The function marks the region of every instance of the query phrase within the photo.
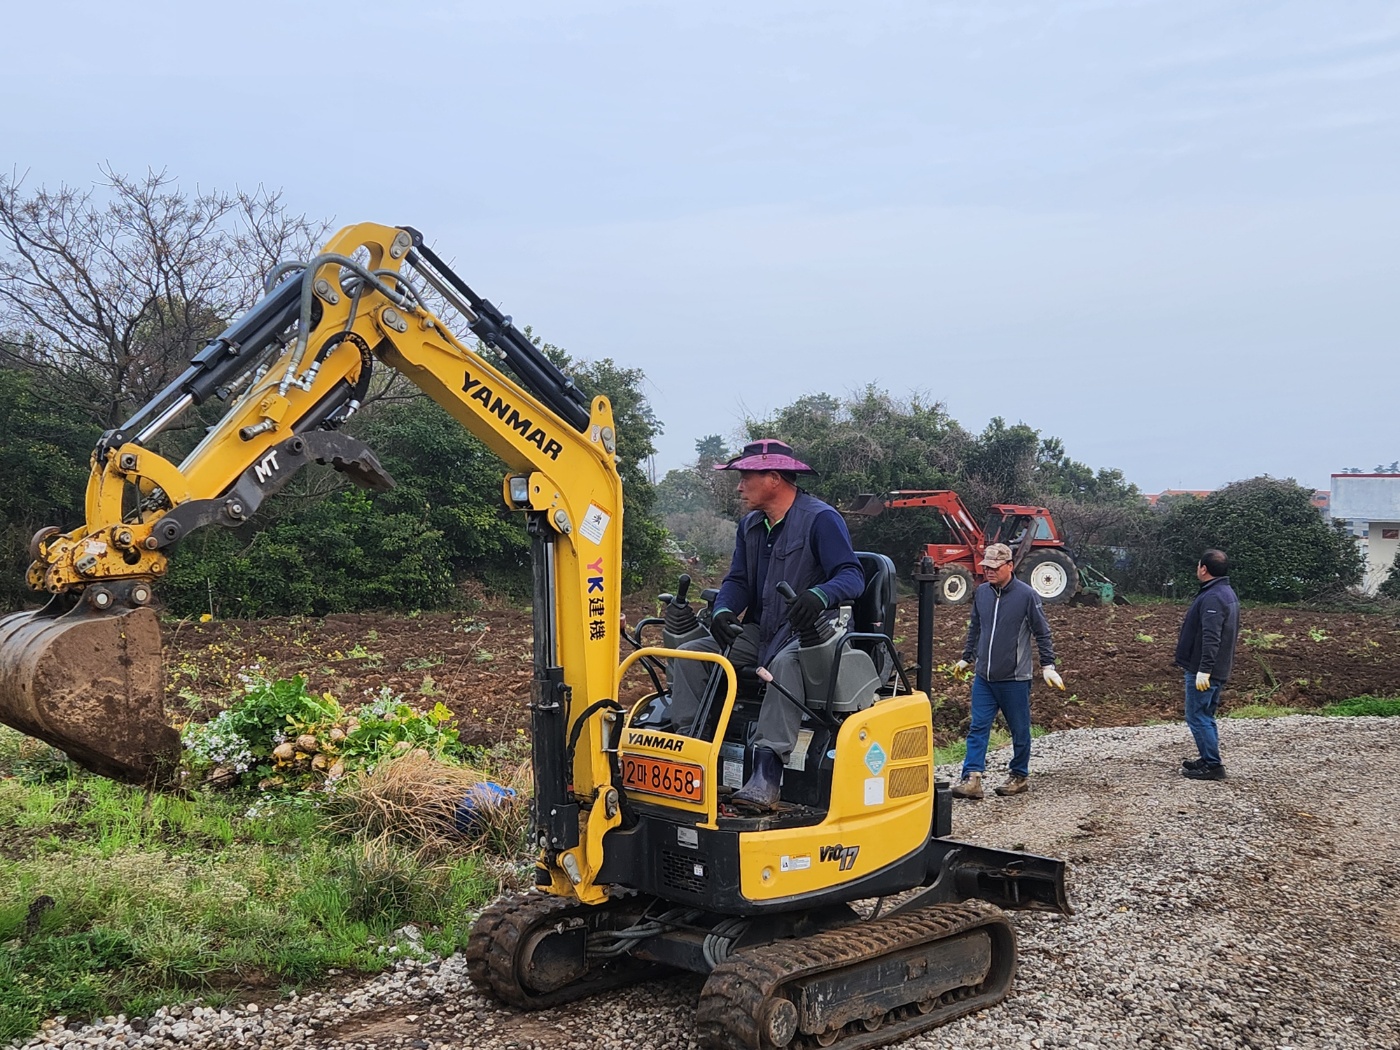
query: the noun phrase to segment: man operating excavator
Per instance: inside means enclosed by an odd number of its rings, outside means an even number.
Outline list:
[[[797,487],[798,475],[815,473],[783,442],[767,438],[747,444],[741,454],[713,469],[739,471],[738,493],[748,512],[739,522],[731,567],[720,588],[711,625],[712,636],[682,646],[691,651],[726,652],[734,666],[766,666],[775,682],[765,695],[755,733],[753,773],[733,798],[760,807],[771,807],[779,800],[783,769],[796,743],[803,715],[792,698],[804,700],[804,681],[798,657],[799,634],[861,594],[866,582],[843,519],[834,508]],[[690,732],[709,676],[708,665],[694,660],[674,660],[672,671],[672,718],[679,732]],[[776,588],[787,582],[798,595],[790,606],[782,600]]]

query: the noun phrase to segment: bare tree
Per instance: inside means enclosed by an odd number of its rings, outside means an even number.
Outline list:
[[[23,193],[23,175],[0,176],[0,364],[43,372],[42,390],[67,412],[80,413],[102,427],[114,426],[178,375],[194,352],[261,296],[263,275],[278,261],[306,256],[324,237],[329,224],[287,212],[280,191],[185,191],[163,169],[135,179],[104,167],[102,184],[84,192],[68,186]]]

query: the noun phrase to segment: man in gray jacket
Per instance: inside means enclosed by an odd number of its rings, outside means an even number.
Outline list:
[[[995,789],[1000,796],[1027,792],[1031,741],[1030,693],[1032,675],[1031,640],[1034,635],[1045,682],[1063,691],[1063,680],[1056,670],[1050,629],[1038,594],[1028,584],[1014,577],[1012,552],[1007,545],[998,543],[987,546],[982,562],[986,580],[975,592],[963,657],[954,667],[960,673],[976,658],[971,700],[971,719],[961,780],[952,789],[953,796],[970,799],[984,798],[982,780],[990,731],[998,709],[1002,712],[1012,736],[1013,752],[1007,781]]]

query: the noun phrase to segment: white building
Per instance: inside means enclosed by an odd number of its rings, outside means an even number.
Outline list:
[[[1366,565],[1361,588],[1371,595],[1386,579],[1400,547],[1400,474],[1388,473],[1353,474],[1344,473],[1331,475],[1330,515],[1334,521],[1345,521],[1350,530],[1359,538]]]

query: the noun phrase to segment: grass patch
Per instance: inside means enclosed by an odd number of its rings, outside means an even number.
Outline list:
[[[1349,717],[1369,716],[1384,717],[1400,717],[1400,697],[1383,698],[1364,695],[1324,707],[1321,712],[1327,715]]]
[[[1261,719],[1281,717],[1304,713],[1302,709],[1292,707],[1259,703],[1254,703],[1231,709],[1226,713],[1226,717],[1240,719]]]
[[[935,764],[946,765],[964,762],[966,755],[967,745],[965,737],[951,741],[943,746],[935,746]],[[1003,728],[999,720],[989,735],[988,753],[1011,744],[1011,734]],[[1046,735],[1047,730],[1042,727],[1033,725],[1031,729],[1032,740]]]
[[[524,836],[512,841],[510,828],[493,827],[490,848],[441,833],[429,844],[408,833],[367,835],[351,821],[337,824],[358,805],[348,790],[343,801],[321,792],[159,795],[67,769],[60,779],[44,779],[33,772],[40,746],[0,727],[0,1045],[28,1037],[45,1017],[61,1014],[76,1022],[118,1012],[145,1017],[158,1006],[202,995],[213,1001],[247,988],[293,986],[323,976],[330,967],[369,974],[387,968],[397,956],[392,933],[408,922],[420,927],[425,949],[449,953],[461,945],[476,914],[504,886],[524,877],[518,863]]]
[[[1226,718],[1271,718],[1302,714],[1335,717],[1400,717],[1400,697],[1376,697],[1365,695],[1313,709],[1300,708],[1262,703],[1253,703],[1232,709],[1224,714]]]

